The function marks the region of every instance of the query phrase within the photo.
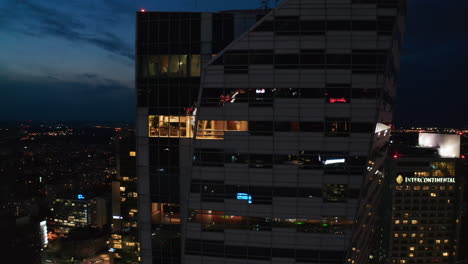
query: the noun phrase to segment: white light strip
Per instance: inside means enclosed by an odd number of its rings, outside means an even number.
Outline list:
[[[341,159],[334,159],[324,160],[323,164],[326,165],[336,164],[341,163],[345,163],[345,159],[343,158]]]

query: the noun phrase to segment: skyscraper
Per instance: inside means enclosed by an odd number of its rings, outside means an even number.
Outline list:
[[[388,159],[385,171],[386,189],[382,212],[385,217],[383,222],[383,229],[387,233],[386,238],[387,245],[383,248],[388,258],[388,263],[455,263],[462,252],[458,252],[461,245],[459,233],[461,225],[461,215],[466,169],[460,156],[460,135],[419,133],[419,142],[417,146],[409,146],[393,145],[390,151],[392,155]]]
[[[379,199],[382,166],[388,141],[396,82],[398,78],[399,47],[402,30],[404,8],[403,1],[376,1],[286,0],[271,11],[249,10],[215,13],[178,13],[140,12],[137,16],[137,89],[138,93],[137,166],[139,185],[139,221],[142,263],[210,263],[255,261],[261,263],[283,261],[303,263],[367,263],[370,259],[369,243],[374,239],[372,215]]]
[[[112,232],[109,245],[109,250],[111,253],[111,263],[134,264],[138,263],[139,257],[138,227],[137,219],[138,215],[138,208],[137,201],[138,197],[137,190],[136,167],[135,136],[134,131],[121,131],[115,140],[117,173],[112,183]]]

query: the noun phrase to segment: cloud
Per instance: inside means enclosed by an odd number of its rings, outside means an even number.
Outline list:
[[[17,2],[17,6],[7,6],[1,9],[0,14],[3,18],[0,21],[3,26],[0,26],[0,30],[8,32],[14,31],[26,35],[39,38],[46,36],[52,36],[65,39],[74,43],[84,43],[92,45],[109,52],[126,58],[130,60],[134,60],[134,49],[120,38],[116,35],[108,31],[91,30],[84,22],[79,20],[79,16],[73,16],[63,11],[53,8],[48,7],[32,2],[23,1]],[[16,23],[19,21],[23,22],[20,24]]]

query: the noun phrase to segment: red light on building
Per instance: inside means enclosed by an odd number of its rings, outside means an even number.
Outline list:
[[[463,135],[463,132],[459,132],[458,135]]]
[[[146,12],[146,10],[144,9],[139,10],[142,12]]]
[[[393,157],[393,158],[397,159],[395,158],[398,158],[398,154],[394,154]]]
[[[341,98],[329,98],[329,102],[332,103],[346,103],[347,101],[347,99],[343,97]]]
[[[461,158],[464,159],[467,157],[465,155],[461,155]]]

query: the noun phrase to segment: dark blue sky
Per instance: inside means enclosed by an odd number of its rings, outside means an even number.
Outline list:
[[[133,120],[135,115],[134,78],[134,12],[141,9],[164,11],[213,11],[225,9],[254,8],[259,7],[261,0],[240,0],[232,1],[210,0],[47,0],[1,0],[0,5],[0,64],[0,120],[26,119],[41,120],[77,120],[120,121]],[[468,112],[465,101],[468,97],[468,24],[467,16],[468,0],[409,0],[407,31],[403,50],[401,83],[399,88],[396,116],[397,123],[409,124],[457,126],[468,125]]]

